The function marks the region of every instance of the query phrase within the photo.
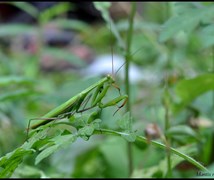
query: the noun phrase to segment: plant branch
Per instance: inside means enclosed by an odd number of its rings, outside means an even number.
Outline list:
[[[136,4],[137,3],[133,2],[131,4],[131,11],[129,21],[129,26],[127,34],[126,49],[126,53],[125,57],[126,61],[125,70],[125,85],[126,93],[130,98],[130,91],[129,70],[130,63],[131,51],[131,46],[133,30],[134,16],[136,12]],[[129,141],[127,145],[128,147],[128,151],[129,169],[129,174],[130,176],[133,170],[133,166],[132,149],[131,144]],[[130,133],[132,130],[132,125],[131,112],[131,108],[130,101],[127,101],[126,107],[126,111],[129,112],[130,112],[130,117],[129,127]]]
[[[187,155],[182,152],[179,151],[174,148],[170,147],[167,147],[167,145],[161,143],[153,140],[151,140],[150,143],[152,146],[160,148],[164,150],[167,148],[169,148],[172,153],[175,154],[184,159],[190,163],[197,167],[201,170],[207,172],[209,172],[209,170],[201,164],[191,157]],[[96,130],[95,129],[94,134],[98,134],[113,135],[117,136],[126,135],[128,136],[129,134],[124,132],[120,132],[112,130],[106,129],[99,129],[101,130]],[[146,137],[136,135],[136,142],[140,142],[148,144],[148,141]]]

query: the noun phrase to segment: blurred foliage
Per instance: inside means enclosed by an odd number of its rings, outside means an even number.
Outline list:
[[[213,150],[214,136],[213,132],[214,106],[214,75],[214,36],[213,16],[214,4],[210,2],[191,2],[183,3],[167,2],[163,3],[153,2],[138,3],[138,9],[134,25],[134,30],[131,48],[132,56],[131,63],[139,67],[143,74],[147,69],[158,81],[143,80],[130,86],[131,94],[129,98],[132,109],[133,132],[130,133],[129,114],[123,108],[113,116],[117,106],[103,109],[100,116],[95,121],[87,122],[93,111],[88,111],[69,119],[69,123],[73,123],[73,128],[61,121],[54,122],[50,128],[48,124],[31,131],[31,138],[29,142],[25,142],[26,136],[26,129],[29,119],[42,116],[48,112],[66,101],[102,78],[101,76],[95,77],[83,76],[81,72],[87,67],[87,62],[65,48],[61,47],[52,47],[45,43],[44,31],[46,26],[53,25],[60,30],[65,30],[76,37],[71,40],[88,46],[97,54],[111,53],[111,45],[114,53],[124,55],[124,43],[127,37],[128,19],[128,13],[124,18],[115,19],[110,16],[109,9],[112,3],[95,3],[94,6],[100,11],[104,19],[104,23],[90,24],[78,20],[68,19],[65,14],[69,11],[75,10],[75,6],[70,3],[59,3],[40,13],[31,3],[23,2],[4,2],[21,9],[36,19],[37,23],[33,25],[12,23],[1,24],[0,33],[0,169],[1,177],[18,177],[25,178],[34,177],[38,178],[51,177],[57,178],[64,177],[99,177],[104,178],[125,177],[152,177],[161,178],[167,176],[167,156],[162,135],[155,141],[146,141],[147,138],[145,131],[150,123],[154,123],[160,128],[161,134],[170,139],[170,147],[174,148],[176,152],[171,153],[172,178],[179,177],[202,177],[197,173],[202,171],[201,164],[208,168],[212,174],[214,161]],[[59,63],[63,59],[73,65],[70,70],[52,71],[43,70],[41,66],[41,58],[47,55],[56,58]],[[28,34],[35,36],[38,41],[38,48],[36,52],[31,53],[21,48],[22,44],[18,41],[20,37]],[[127,141],[132,142],[134,171],[131,176],[128,174]],[[105,98],[106,102],[119,94],[114,88],[110,88]],[[124,82],[117,77],[117,84],[124,95]],[[115,131],[107,136],[107,130],[102,134],[100,128]],[[169,128],[166,129],[166,115],[170,116]],[[164,95],[166,88],[168,95]],[[146,138],[139,140],[141,136]]]

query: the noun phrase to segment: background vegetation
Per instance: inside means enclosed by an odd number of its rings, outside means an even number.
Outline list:
[[[104,21],[99,23],[91,24],[78,20],[67,19],[65,13],[76,8],[68,3],[60,3],[41,12],[28,3],[18,3],[14,2],[10,4],[25,11],[37,20],[34,25],[17,23],[1,24],[0,33],[1,42],[0,57],[0,177],[159,177],[210,177],[214,171],[213,141],[214,95],[214,35],[214,4],[202,2],[182,3],[139,3],[135,11],[135,3],[130,3],[130,10],[120,18],[113,20],[109,14],[110,3],[98,3],[93,5],[101,12]],[[30,118],[40,117],[66,101],[102,78],[101,74],[94,77],[82,74],[87,68],[87,62],[62,47],[52,47],[44,43],[43,29],[51,24],[58,28],[74,34],[80,41],[79,43],[90,47],[97,55],[106,53],[111,55],[111,45],[114,50],[114,55],[121,54],[131,65],[135,65],[140,69],[141,79],[124,83],[124,79],[116,75],[116,83],[121,89],[122,94],[127,93],[126,85],[130,88],[129,101],[129,113],[124,106],[114,117],[112,112],[116,110],[116,106],[103,109],[100,116],[90,124],[74,124],[77,134],[64,126],[57,125],[53,127],[45,126],[37,132],[33,131],[29,142],[25,142],[27,125]],[[51,71],[43,68],[41,60],[46,55],[67,61],[74,67],[69,70]],[[35,33],[37,41],[36,51],[32,53],[23,49],[18,37],[28,33]],[[74,117],[75,122],[84,121],[93,110]],[[109,99],[119,93],[111,88],[105,98]],[[46,135],[52,132],[51,137]],[[134,16],[133,21],[130,14]]]

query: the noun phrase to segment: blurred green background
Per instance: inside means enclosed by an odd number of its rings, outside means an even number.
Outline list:
[[[97,81],[106,75],[105,66],[102,72],[102,63],[89,71],[93,64],[101,62],[101,55],[108,55],[109,66],[111,66],[111,46],[113,50],[114,64],[119,60],[118,55],[123,58],[124,52],[110,29],[110,25],[103,19],[101,13],[95,8],[94,4],[60,2],[45,6],[46,1],[42,4],[45,8],[39,10],[39,5],[25,2],[1,2],[0,7],[2,11],[0,19],[1,24],[0,31],[0,158],[25,142],[27,124],[30,118],[40,117]],[[162,2],[138,2],[134,23],[131,48],[132,53],[130,74],[137,74],[130,77],[130,98],[133,121],[133,130],[143,137],[152,123],[158,126],[166,134],[166,116],[169,115],[170,127],[167,132],[171,142],[171,147],[178,148],[185,145],[193,144],[183,151],[207,167],[212,173],[214,158],[213,151],[214,136],[213,132],[214,106],[214,25],[214,4],[210,2],[192,2],[188,3]],[[126,141],[122,138],[110,136],[93,136],[87,142],[81,139],[48,157],[35,166],[33,156],[26,157],[24,161],[16,170],[12,177],[125,177],[129,177]],[[152,146],[133,143],[133,154],[134,170],[130,177],[163,177],[167,167],[163,162],[166,157],[165,151]],[[129,2],[116,2],[111,4],[109,12],[122,39],[126,40],[131,6]],[[199,170],[189,163],[173,156],[173,172],[172,177],[196,177]],[[109,129],[118,129],[117,119],[123,114],[123,110],[115,115],[111,115],[116,108],[112,107],[105,109],[102,113],[102,127]],[[121,88],[121,92],[125,92],[124,86],[123,69],[116,76],[117,85]],[[117,93],[112,90],[108,96],[110,97]],[[169,114],[165,113],[169,108]]]

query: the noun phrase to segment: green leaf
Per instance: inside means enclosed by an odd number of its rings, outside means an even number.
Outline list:
[[[45,149],[36,157],[35,164],[37,164],[45,158],[49,156],[53,153],[57,151],[59,148],[63,148],[64,146],[69,144],[75,142],[76,138],[76,135],[68,135],[60,136],[61,135],[57,136],[51,139],[54,143],[55,144]]]
[[[26,178],[32,177],[45,178],[43,177],[48,178],[49,178],[51,177],[47,177],[43,171],[38,168],[34,166],[23,165],[15,171],[15,175],[16,179],[18,174],[18,177],[28,177]]]
[[[163,26],[161,33],[159,37],[159,41],[162,42],[164,42],[171,38],[177,33],[183,30],[183,31],[190,32],[198,25],[199,21],[199,19],[192,17],[195,17],[197,13],[197,11],[192,11],[194,12],[190,12],[190,14],[188,14],[180,16],[175,16],[169,19]]]
[[[187,2],[183,3],[177,2],[176,4],[176,2],[172,4],[174,5],[173,8],[175,12],[175,14],[180,14],[185,13],[189,10],[195,9],[196,8],[202,5],[199,4],[201,3],[195,4],[197,3]]]
[[[131,118],[130,113],[131,112],[126,112],[121,119],[118,120],[117,123],[121,129],[122,129],[126,132],[130,132],[131,126],[130,128],[131,124],[132,119],[131,121],[132,116]],[[134,133],[125,133],[121,135],[123,138],[130,142],[134,142],[136,138],[136,134]]]
[[[92,117],[96,116],[98,116],[96,115],[100,112],[94,111],[96,112],[92,112],[91,115],[90,113],[86,122],[88,122],[89,119],[91,123],[89,124],[84,124],[86,125],[78,130],[78,135],[85,140],[89,140],[89,138],[93,133],[95,129],[98,129],[99,131],[100,125],[101,120],[99,119],[95,119]],[[92,120],[93,119],[93,122]]]
[[[160,42],[164,42],[171,38],[177,33],[181,31],[184,31],[188,33],[192,32],[197,26],[199,23],[204,21],[208,20],[208,21],[214,17],[214,12],[213,14],[214,8],[214,6],[203,6],[205,7],[195,8],[191,7],[185,8],[181,11],[172,17],[164,23],[159,39]]]
[[[166,148],[169,148],[172,153],[177,155],[186,160],[200,169],[204,171],[210,172],[205,168],[207,167],[205,167],[201,164],[188,155],[184,153],[183,152],[171,147],[167,147],[166,145],[156,141],[152,140],[151,140],[150,144],[153,146],[157,147],[158,148],[166,150]],[[119,132],[111,130],[101,129],[102,133],[111,134],[118,136],[124,135],[124,132]],[[140,142],[145,143],[147,144],[148,142],[147,138],[142,136],[136,136],[136,141]]]
[[[49,55],[53,56],[54,58],[61,59],[68,61],[72,63],[72,65],[74,65],[78,67],[82,67],[86,65],[86,62],[82,59],[75,55],[71,52],[67,51],[63,49],[56,48],[50,47],[46,47],[43,49],[43,53]]]
[[[96,119],[92,122],[94,129],[98,129],[99,131],[100,127],[100,123],[103,121],[100,119]]]
[[[22,24],[4,24],[4,26],[1,26],[0,31],[0,37],[11,36],[20,35],[31,32],[36,31],[36,28],[30,25]]]
[[[20,84],[18,85],[22,84],[26,85],[27,84],[32,84],[36,81],[35,80],[24,77],[14,76],[7,76],[3,77],[4,76],[0,77],[0,87],[5,86],[17,84]]]
[[[162,159],[157,165],[147,168],[140,169],[134,170],[134,171],[131,177],[134,178],[139,178],[143,177],[146,178],[157,177],[155,178],[165,177],[167,173],[167,158]],[[196,154],[197,150],[195,145],[190,145],[192,146],[187,145],[189,146],[185,146],[177,148],[178,151],[182,151],[190,155],[192,155]],[[185,160],[184,159],[174,154],[172,154],[170,158],[171,160],[171,168],[173,168],[181,162]]]
[[[80,114],[82,115],[77,114],[69,118],[70,124],[76,128],[85,127],[90,124],[90,126],[94,126],[95,129],[98,128],[101,121],[102,120],[98,119],[97,118],[100,112],[99,111],[95,111],[91,113]]]
[[[37,18],[37,17],[39,13],[39,12],[34,6],[27,2],[8,2],[11,4],[19,8],[32,16],[32,17]]]
[[[87,121],[90,115],[91,114],[85,113],[87,114],[82,114],[78,116],[78,114],[70,117],[69,120],[71,122],[72,126],[73,126],[78,129],[79,127],[83,127],[87,125]]]
[[[102,143],[99,147],[100,151],[105,159],[107,165],[109,166],[108,171],[111,177],[118,178],[123,178],[128,177],[128,159],[126,158],[127,156],[127,151],[124,150],[127,148],[127,142],[120,138],[116,137],[111,137],[109,138],[104,139],[104,143]]]
[[[202,42],[203,48],[207,48],[213,45],[214,45],[214,25],[212,24],[210,25],[209,25],[202,29],[202,31],[200,33],[200,37]]]
[[[0,96],[0,102],[3,101],[9,100],[20,99],[24,97],[33,95],[35,93],[31,90],[25,89],[19,89],[21,90],[17,90],[10,92],[2,93],[4,94]]]
[[[82,136],[85,140],[85,136],[87,141],[88,139],[88,137],[92,135],[94,131],[94,129],[95,129],[93,125],[89,125],[84,127],[80,129],[79,129],[78,133],[81,138]]]
[[[71,177],[74,178],[93,178],[107,177],[105,176],[104,175],[105,171],[107,171],[105,161],[104,163],[103,157],[100,152],[97,146],[94,146],[92,147],[86,151],[84,151],[84,149],[82,153],[79,152],[77,157],[75,159],[75,166],[73,167]],[[81,151],[82,150],[77,150],[77,151]],[[74,153],[75,155],[75,152]]]
[[[130,118],[130,112],[128,112],[124,114],[122,118],[117,121],[117,125],[122,129],[128,131],[130,130],[130,123],[131,119],[130,121],[131,116]]]
[[[111,5],[111,2],[94,2],[94,5],[96,8],[97,9],[103,13],[107,13],[108,15],[108,11]]]
[[[11,152],[0,158],[0,177],[3,178],[7,178],[11,176],[16,168],[20,165],[23,160],[24,156],[28,155],[34,152],[34,150],[33,149],[29,149],[27,150],[22,148],[18,148]]]
[[[67,2],[60,2],[62,3],[57,3],[59,4],[55,5],[40,13],[39,19],[42,24],[45,24],[46,23],[55,16],[60,15],[66,12],[71,9],[71,3]]]
[[[190,79],[182,80],[177,83],[175,87],[175,92],[178,97],[179,97],[179,101],[178,103],[174,105],[173,109],[175,113],[179,112],[180,110],[190,103],[196,98],[204,93],[214,89],[214,74],[205,74],[198,76],[195,78]]]
[[[58,151],[56,150],[60,147],[58,145],[54,145],[52,146],[47,148],[40,153],[36,158],[35,165],[36,165],[45,158],[49,156],[56,151]]]
[[[196,139],[198,139],[197,133],[191,128],[189,126],[185,125],[179,125],[171,127],[166,131],[166,135],[168,136],[179,135],[185,135],[193,137]]]
[[[120,47],[123,49],[125,49],[125,44],[120,35],[114,23],[109,14],[109,9],[111,5],[111,3],[109,2],[94,2],[94,4],[95,8],[101,12],[103,18],[106,22],[106,23],[111,25],[111,30],[116,38]]]
[[[200,169],[204,171],[205,171],[209,172],[208,171],[202,164],[198,162],[190,156],[185,153],[187,152],[183,153],[183,151],[178,150],[174,148],[170,147],[170,151],[174,154],[175,154],[186,160]],[[167,148],[166,145],[163,144],[159,142],[152,140],[151,139],[151,144],[156,147],[158,147],[162,149],[166,149]],[[136,140],[139,141],[146,143],[147,142],[147,138],[146,138],[142,136],[137,136]]]
[[[85,31],[85,30],[90,28],[90,26],[84,22],[82,21],[77,20],[61,19],[57,18],[59,19],[57,19],[52,22],[51,23],[55,24],[58,28],[63,29],[69,29],[79,31]]]
[[[94,5],[97,10],[100,11],[104,19],[108,24],[111,20],[109,13],[109,9],[111,5],[111,3],[109,2],[93,2]]]

